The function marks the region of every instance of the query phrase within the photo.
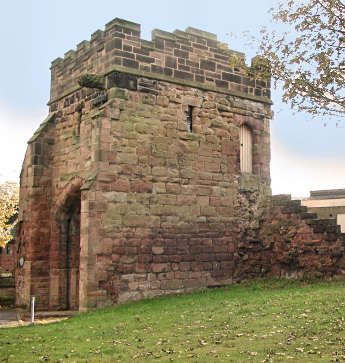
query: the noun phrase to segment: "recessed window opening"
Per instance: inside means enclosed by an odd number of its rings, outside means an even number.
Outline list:
[[[252,137],[252,133],[249,127],[245,125],[242,125],[240,129],[240,168],[242,173],[252,173],[252,142],[253,144]]]
[[[187,125],[187,132],[190,133],[192,132],[193,124],[193,120],[192,115],[193,111],[193,107],[189,105],[188,107],[186,119]]]

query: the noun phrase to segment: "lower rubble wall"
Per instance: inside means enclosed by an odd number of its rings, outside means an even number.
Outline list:
[[[224,286],[250,279],[266,277],[281,278],[345,278],[345,238],[334,220],[317,220],[315,214],[307,212],[306,208],[301,206],[299,201],[292,201],[289,196],[274,196],[267,199],[265,212],[257,223],[248,224],[246,231],[234,225],[232,231],[204,232],[188,240],[181,235],[171,239],[156,239],[146,236],[123,235],[117,241],[118,245],[114,246],[112,240],[108,239],[111,256],[99,256],[97,269],[102,268],[104,280],[99,282],[100,289],[89,297],[88,306],[93,307],[120,303],[163,295],[185,293],[209,287]],[[115,270],[106,272],[107,258],[112,259]]]
[[[270,199],[265,217],[261,222],[257,240],[247,241],[247,245],[241,245],[238,252],[247,262],[242,264],[238,272],[239,277],[253,278],[260,276],[290,278],[345,278],[345,234],[341,233],[335,219],[318,219],[316,214],[308,212],[306,207],[302,206],[300,201],[291,200],[289,195],[277,195]]]
[[[88,309],[170,294],[188,293],[197,290],[228,285],[250,279],[266,277],[283,278],[345,278],[345,240],[334,220],[319,220],[314,213],[308,213],[306,208],[301,206],[299,201],[293,201],[287,196],[267,197],[264,212],[258,220],[248,224],[245,231],[234,223],[231,230],[213,231],[199,230],[198,234],[188,240],[188,234],[175,236],[162,235],[154,238],[147,229],[138,229],[136,234],[128,231],[115,239],[106,238],[102,240],[103,254],[94,249],[95,274],[88,275],[88,291],[80,305]],[[17,300],[17,304],[26,304],[29,300],[29,291]],[[46,279],[38,286],[45,291],[47,284]],[[26,262],[25,268],[26,276],[30,278],[29,267]],[[23,276],[17,275],[17,289],[20,284]],[[40,291],[36,290],[39,299]],[[43,298],[40,303],[46,303]]]

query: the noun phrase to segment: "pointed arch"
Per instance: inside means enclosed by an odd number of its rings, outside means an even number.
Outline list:
[[[56,298],[60,307],[69,310],[78,310],[80,300],[79,296],[80,276],[80,249],[81,213],[81,187],[84,181],[80,178],[75,178],[68,183],[62,191],[57,201],[55,215],[57,242],[55,246],[55,251],[50,251],[57,257],[54,271],[54,275],[59,277],[55,291]]]

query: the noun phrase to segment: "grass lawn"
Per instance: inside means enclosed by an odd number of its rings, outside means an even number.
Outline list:
[[[57,323],[16,328],[0,329],[0,362],[140,362],[147,361],[168,362],[172,361],[181,362],[320,362],[345,361],[345,281],[309,282],[278,280],[258,280],[247,284],[220,289],[210,290],[183,296],[172,296],[143,301],[78,315],[70,319]]]

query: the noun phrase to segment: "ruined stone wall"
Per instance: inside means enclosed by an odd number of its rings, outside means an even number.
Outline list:
[[[272,266],[273,273],[285,277],[312,278],[319,277],[325,278],[336,277],[345,277],[345,234],[341,233],[340,227],[337,223],[336,218],[323,219],[314,213],[308,213],[307,207],[301,206],[301,201],[291,201],[289,197],[284,197],[274,196],[267,218],[270,223],[270,227],[261,229],[261,233],[266,242],[274,241],[273,252],[276,257],[274,258],[275,262]]]
[[[301,200],[292,200],[290,195],[278,195],[267,198],[265,212],[260,216],[259,227],[255,236],[246,239],[246,242],[240,244],[238,252],[242,259],[247,263],[242,263],[238,271],[238,277],[254,278],[259,276],[264,277],[305,278],[320,278],[345,277],[345,234],[341,233],[340,228],[335,219],[321,219],[314,213],[309,213],[306,206],[301,206]]]
[[[16,251],[17,255],[17,266],[19,266],[19,260],[22,256],[24,263],[16,272],[16,287],[18,292],[16,301],[18,305],[28,305],[30,301],[30,295],[36,295],[41,297],[41,304],[48,304],[47,294],[49,287],[49,251],[50,229],[50,203],[51,185],[50,181],[51,171],[49,164],[52,152],[51,147],[54,142],[54,115],[50,115],[41,125],[37,131],[29,141],[20,177],[20,206],[18,218],[17,239],[16,238],[17,247]]]
[[[38,306],[55,308],[64,306],[61,300],[64,276],[66,247],[62,245],[61,237],[63,226],[61,219],[64,215],[65,211],[75,194],[81,194],[81,183],[87,183],[92,176],[96,166],[93,162],[97,156],[93,151],[92,145],[97,138],[90,120],[86,120],[81,126],[81,118],[82,114],[78,102],[72,108],[65,104],[59,112],[51,113],[29,141],[21,175],[18,251],[17,258],[23,257],[25,262],[23,266],[17,269],[16,277],[17,295],[17,304],[22,305],[28,305],[30,296],[34,295],[39,297]],[[85,109],[90,108],[90,100],[99,94],[93,90],[82,90],[80,95],[86,104]]]

